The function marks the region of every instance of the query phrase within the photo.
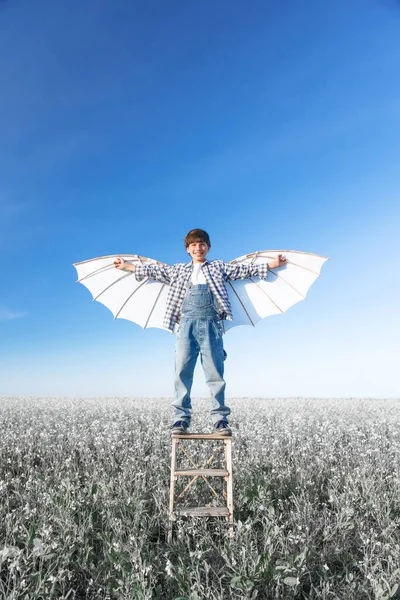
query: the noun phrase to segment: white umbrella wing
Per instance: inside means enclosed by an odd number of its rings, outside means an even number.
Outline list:
[[[98,301],[104,304],[104,298],[111,295],[107,293],[113,289],[123,289],[125,281],[125,289],[126,287],[126,281],[132,278],[133,273],[120,271],[114,267],[110,268],[86,276],[79,281],[91,292],[93,299]],[[129,289],[137,286],[138,284],[133,276],[133,281],[129,281],[128,285]]]
[[[275,303],[272,298],[266,281],[256,278],[249,280],[243,280],[229,281],[227,285],[229,299],[232,307],[233,317],[233,321],[224,321],[224,328],[226,330],[239,325],[254,325],[261,319],[275,314],[279,314],[282,312]]]
[[[228,293],[233,311],[233,320],[224,322],[225,329],[227,330],[237,325],[247,324],[253,325],[262,318],[276,314],[282,314],[292,306],[305,298],[309,288],[319,276],[321,267],[327,258],[316,255],[301,252],[280,250],[278,251],[261,251],[246,255],[232,261],[233,264],[261,264],[272,261],[280,254],[284,254],[288,262],[283,266],[269,271],[267,280],[262,280],[258,278],[251,278],[247,280],[238,280],[229,282]],[[236,312],[233,306],[238,307]]]
[[[163,328],[163,320],[168,290],[168,285],[146,278],[140,282],[136,280],[134,273],[122,271],[115,268],[114,261],[117,257],[122,257],[125,261],[133,264],[154,263],[159,264],[158,261],[135,255],[113,255],[97,258],[74,264],[78,274],[78,282],[83,284],[91,292],[93,299],[101,303],[110,310],[115,318],[122,318],[135,322],[144,328],[153,327]]]
[[[136,288],[131,294],[125,293],[126,300],[115,317],[134,321],[144,328],[149,327],[149,322],[154,313],[155,305],[156,307],[163,287],[168,288],[163,284],[150,279],[139,283],[140,289]],[[162,326],[162,321],[157,326]],[[115,295],[117,298],[118,289]]]
[[[153,306],[146,328],[159,328],[166,329],[163,324],[167,302],[167,298],[169,289],[169,285],[161,284],[161,288],[160,290],[158,299],[155,305]]]
[[[237,325],[252,324],[259,320],[256,310],[256,307],[248,301],[248,295],[246,291],[246,284],[252,286],[248,282],[248,280],[237,280],[235,281],[228,281],[226,285],[229,299],[234,317],[234,321],[224,321],[224,326],[225,330]]]
[[[111,271],[113,267],[115,272],[116,270],[113,264],[114,261],[117,256],[108,256],[104,257],[101,257],[80,262],[73,265],[76,269],[78,274],[78,279],[79,283],[83,279],[89,275],[94,275],[99,272],[108,267]],[[131,261],[133,257],[122,256],[123,260]]]
[[[224,330],[240,325],[255,325],[260,319],[276,314],[282,314],[292,306],[305,298],[310,287],[318,277],[322,266],[327,258],[313,254],[289,250],[270,250],[251,253],[231,261],[232,264],[262,264],[273,260],[281,253],[288,259],[284,266],[269,271],[267,280],[253,278],[242,280],[228,281],[226,286],[233,314],[233,321],[224,321]],[[166,308],[169,285],[146,278],[138,283],[133,273],[119,270],[114,267],[114,260],[120,256],[127,262],[134,264],[154,263],[163,264],[142,256],[126,254],[105,256],[74,264],[78,274],[78,282],[82,283],[91,293],[93,298],[110,309],[115,318],[123,318],[134,322],[145,328],[153,327],[165,329],[163,323]]]

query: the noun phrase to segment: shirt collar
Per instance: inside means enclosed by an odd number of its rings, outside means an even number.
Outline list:
[[[186,264],[186,269],[188,270],[192,268],[194,264],[193,261],[190,261],[190,262]],[[200,263],[200,264],[205,265],[205,264],[209,264],[209,261],[206,259],[204,263]]]

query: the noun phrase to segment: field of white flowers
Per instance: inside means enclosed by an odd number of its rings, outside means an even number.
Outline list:
[[[394,596],[400,581],[400,400],[232,399],[229,403],[232,409],[235,537],[231,543],[227,537],[227,523],[221,519],[178,520],[171,545],[167,544],[170,464],[169,399],[67,399],[1,398],[0,403],[0,599],[88,599],[145,600],[296,599],[341,600],[388,599]],[[192,430],[211,429],[207,421],[208,401],[197,400]],[[208,456],[204,446],[198,447],[196,458],[200,461]]]

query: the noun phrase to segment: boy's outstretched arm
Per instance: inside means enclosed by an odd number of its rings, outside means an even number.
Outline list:
[[[246,279],[252,277],[258,277],[263,279],[267,278],[268,269],[276,268],[286,264],[287,260],[282,254],[279,254],[276,259],[262,264],[240,264],[224,263],[224,265],[226,280]]]
[[[173,267],[169,265],[153,263],[143,264],[139,264],[137,265],[125,262],[120,256],[114,261],[114,265],[118,270],[131,271],[135,273],[135,277],[137,281],[142,281],[146,276],[162,283],[168,284],[170,283],[173,270]]]

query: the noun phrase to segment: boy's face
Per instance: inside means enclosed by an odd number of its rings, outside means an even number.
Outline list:
[[[201,241],[195,241],[188,245],[187,250],[191,257],[194,263],[201,263],[206,260],[206,256],[209,250],[208,246],[205,242]]]

